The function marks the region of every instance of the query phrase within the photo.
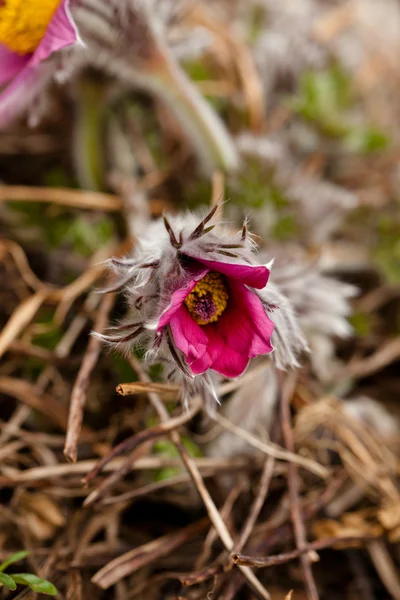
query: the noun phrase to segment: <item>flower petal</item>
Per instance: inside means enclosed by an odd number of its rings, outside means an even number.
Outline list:
[[[157,326],[157,331],[159,331],[170,321],[172,317],[183,303],[186,298],[194,288],[198,281],[202,279],[206,275],[208,270],[203,268],[201,269],[197,269],[195,274],[192,274],[192,279],[183,287],[174,292],[172,295],[170,303],[167,307],[162,313],[159,319]]]
[[[272,334],[274,326],[266,313],[261,301],[256,294],[240,283],[230,280],[229,284],[230,290],[230,302],[227,309],[218,321],[203,328],[209,340],[207,351],[211,359],[211,368],[229,378],[235,378],[242,374],[246,368],[250,358],[263,354],[269,354],[273,349],[270,338]],[[200,373],[201,361],[192,363],[191,368],[195,374]]]
[[[174,292],[172,295],[170,303],[167,307],[162,313],[159,319],[157,326],[157,331],[160,331],[164,326],[168,324],[180,308],[186,298],[196,285],[197,281],[192,279],[184,288],[181,288]]]
[[[218,325],[222,319],[214,325],[210,325],[203,328],[207,332],[208,341],[207,352],[189,366],[194,374],[200,374],[210,368],[229,378],[235,378],[242,374],[248,365],[249,359],[247,350],[242,352],[235,348],[233,339],[224,337],[224,328]]]
[[[12,119],[29,107],[40,92],[50,79],[53,73],[53,69],[52,65],[46,64],[39,65],[35,68],[29,67],[29,62],[13,80],[0,95],[0,127],[7,126]]]
[[[49,57],[52,53],[74,44],[80,40],[79,35],[69,9],[70,0],[62,0],[50,22],[43,38],[32,56],[30,63],[33,67]]]
[[[261,289],[265,287],[268,281],[270,272],[267,267],[260,265],[247,265],[224,262],[208,260],[196,257],[197,261],[206,266],[210,270],[219,272],[234,280],[237,280],[244,284],[254,288]]]
[[[185,306],[181,305],[169,322],[174,340],[175,344],[185,355],[187,362],[190,367],[192,362],[202,357],[206,351],[208,342],[207,336],[199,325],[193,320]],[[208,365],[204,370],[208,369]]]
[[[24,68],[25,64],[29,61],[30,55],[26,56],[21,56],[16,53],[11,51],[4,46],[0,44],[0,85],[2,85],[10,80],[14,77]]]
[[[247,315],[247,319],[253,332],[252,341],[249,350],[249,357],[253,358],[259,355],[270,353],[273,349],[271,342],[271,337],[274,330],[274,324],[268,316],[260,299],[255,292],[253,292],[243,285],[231,281],[230,287],[236,306],[240,310],[243,315]]]

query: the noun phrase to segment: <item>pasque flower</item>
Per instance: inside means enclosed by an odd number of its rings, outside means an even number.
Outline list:
[[[76,43],[79,39],[78,33],[70,12],[70,0],[3,0],[0,4],[0,85],[8,84],[0,97],[0,123],[5,123],[14,115],[27,106],[30,100],[49,77],[52,71],[45,62],[53,53]]]
[[[111,290],[124,290],[130,308],[128,319],[101,336],[104,341],[130,351],[134,345],[147,349],[147,358],[169,362],[173,372],[180,371],[187,378],[192,380],[198,375],[207,376],[209,369],[229,378],[238,377],[244,372],[251,358],[273,352],[280,366],[296,363],[295,354],[306,346],[289,303],[274,285],[268,284],[270,265],[260,265],[255,262],[254,244],[245,224],[242,231],[235,237],[213,231],[214,225],[208,225],[214,214],[215,208],[196,227],[189,216],[169,222],[165,217],[163,225],[159,222],[149,226],[147,239],[141,240],[133,258],[110,261],[110,266],[117,274],[118,282]],[[278,347],[273,347],[274,338],[278,343]]]
[[[176,61],[164,38],[156,3],[145,0],[0,0],[0,86],[7,85],[0,95],[0,126],[7,125],[13,117],[18,116],[24,109],[31,108],[34,99],[56,73],[62,73],[65,79],[87,67],[93,67],[114,78],[124,86],[141,87],[166,103],[183,126],[183,131],[196,149],[205,169],[212,170],[216,167],[231,169],[236,167],[238,161],[236,151],[228,133],[218,116],[185,74]]]

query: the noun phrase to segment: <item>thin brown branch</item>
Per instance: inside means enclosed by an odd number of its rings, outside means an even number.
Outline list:
[[[211,527],[207,535],[203,545],[203,549],[195,564],[195,570],[201,570],[208,561],[211,555],[214,542],[218,538],[218,534],[214,527]],[[221,517],[226,521],[229,519],[235,503],[243,490],[243,483],[240,482],[232,488],[220,510]]]
[[[222,573],[223,571],[223,565],[219,560],[214,564],[210,565],[202,570],[196,571],[188,575],[184,575],[179,578],[182,584],[186,587],[190,587],[212,578]]]
[[[101,339],[91,336],[84,356],[72,391],[65,445],[64,448],[64,455],[69,462],[76,462],[77,458],[77,448],[83,420],[84,409],[86,402],[86,397],[91,375],[98,361],[102,345]],[[108,322],[109,314],[114,304],[115,299],[115,295],[109,294],[104,297],[99,307],[93,329],[97,332],[102,333],[107,326]]]
[[[176,447],[197,491],[201,498],[209,516],[210,520],[218,534],[223,544],[228,551],[232,551],[234,544],[228,529],[209,493],[205,485],[199,469],[196,463],[188,454],[181,441],[180,435],[176,430],[170,433],[170,438]],[[265,600],[271,600],[270,596],[268,592],[261,583],[247,567],[238,567],[251,587],[257,594],[261,598]],[[150,392],[148,395],[162,422],[169,418],[167,410],[157,394]],[[136,371],[141,381],[150,382],[149,378],[138,361],[130,356],[130,362],[132,366]]]
[[[400,600],[400,583],[398,574],[398,570],[395,566],[388,550],[385,545],[384,541],[380,539],[374,539],[368,545],[368,551],[372,561],[382,581],[392,598],[396,600]]]
[[[93,459],[79,461],[73,464],[66,464],[46,465],[23,470],[19,470],[1,465],[0,486],[9,487],[24,483],[44,482],[59,477],[84,476],[98,465],[98,461]],[[200,471],[212,472],[216,473],[244,469],[248,470],[251,464],[249,460],[244,458],[230,459],[194,458],[192,460]],[[176,468],[181,466],[181,460],[173,458],[163,458],[155,456],[147,456],[132,463],[132,471],[153,470],[171,467]],[[120,470],[125,461],[121,458],[115,458],[103,468],[105,472],[112,472],[116,470]],[[81,482],[79,479],[79,487]]]
[[[0,392],[8,395],[17,399],[33,409],[36,410],[52,421],[58,428],[65,430],[67,425],[67,412],[64,406],[58,402],[50,394],[44,394],[38,395],[34,385],[24,380],[12,377],[0,377]]]
[[[339,536],[319,540],[306,544],[303,548],[299,548],[285,553],[264,557],[253,556],[236,553],[232,554],[232,560],[237,564],[258,568],[264,568],[284,564],[301,556],[309,552],[313,552],[329,548],[340,550],[350,547],[354,547],[355,544],[360,546],[371,541],[371,537],[359,536]]]
[[[154,392],[163,395],[177,397],[180,391],[180,387],[178,385],[158,383],[152,383],[134,382],[132,383],[122,383],[117,386],[116,391],[119,395],[125,396],[137,394],[141,394],[150,392]]]
[[[365,358],[355,360],[349,363],[343,370],[343,377],[360,378],[369,376],[374,374],[391,364],[397,361],[400,357],[400,336],[399,336],[385,342],[371,355]]]
[[[123,203],[121,198],[116,195],[84,190],[77,190],[66,188],[35,187],[23,186],[0,185],[0,202],[13,202],[17,201],[30,202],[42,202],[83,209],[119,212],[123,209]],[[150,208],[153,215],[160,215],[166,207],[166,203],[160,200],[149,200],[150,204]]]
[[[208,524],[208,518],[205,518],[200,521],[184,528],[175,533],[168,534],[145,544],[126,553],[113,560],[100,570],[93,577],[91,581],[103,589],[107,589],[125,577],[150,563],[160,556],[164,556],[172,551],[194,536],[199,534]]]
[[[169,418],[161,423],[138,433],[125,440],[115,447],[111,453],[98,462],[95,468],[89,473],[85,479],[85,483],[89,483],[93,478],[99,474],[106,464],[114,458],[122,454],[133,450],[140,445],[148,442],[159,437],[164,436],[179,427],[190,421],[200,409],[200,400],[198,399],[189,410],[174,418]]]
[[[246,543],[255,525],[266,498],[273,473],[274,465],[275,462],[273,458],[269,456],[265,461],[260,481],[258,492],[250,509],[248,516],[241,533],[234,547],[234,552],[239,553]]]
[[[287,472],[291,514],[296,544],[298,550],[302,550],[307,544],[306,533],[299,498],[300,485],[297,465],[293,462],[289,462]],[[282,432],[286,448],[291,452],[295,452],[294,438],[291,424],[290,401],[294,391],[295,383],[295,376],[288,378],[284,377],[283,372],[278,372],[280,387],[280,411]],[[300,553],[300,559],[303,571],[305,587],[309,600],[319,600],[319,596],[311,568],[309,556],[304,553]]]
[[[274,458],[291,462],[309,470],[323,479],[327,478],[329,474],[329,470],[325,467],[314,461],[300,456],[292,452],[290,452],[271,442],[267,441],[261,440],[248,431],[236,425],[224,417],[222,414],[216,413],[213,418],[218,423],[224,428],[230,431],[257,449]]]

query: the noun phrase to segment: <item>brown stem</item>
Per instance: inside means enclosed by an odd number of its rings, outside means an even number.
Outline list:
[[[69,462],[76,462],[77,458],[77,447],[82,425],[84,409],[86,401],[86,396],[91,374],[97,364],[102,345],[101,340],[95,337],[91,337],[87,346],[85,354],[72,391],[65,446],[64,449],[64,455]],[[99,307],[93,329],[101,334],[107,326],[109,314],[114,304],[115,296],[111,294],[104,297]]]
[[[299,500],[299,493],[300,485],[297,465],[293,462],[289,462],[287,466],[288,487],[291,509],[291,515],[297,549],[301,551],[300,555],[300,560],[303,572],[307,596],[311,600],[319,600],[319,595],[313,575],[310,562],[309,556],[302,551],[307,545],[306,532]],[[285,378],[283,372],[278,371],[278,379],[280,383],[280,411],[282,431],[285,445],[288,451],[293,452],[295,451],[293,432],[291,424],[290,405],[290,401],[294,391],[295,383],[295,376]]]
[[[347,537],[332,537],[315,541],[307,544],[302,548],[297,548],[294,550],[281,554],[265,557],[251,556],[238,553],[232,554],[232,559],[235,564],[259,568],[268,567],[284,564],[299,557],[311,551],[312,552],[334,547],[336,544],[340,544],[342,550],[347,543],[350,547],[356,543],[359,544],[369,542],[374,538],[359,536],[349,536]]]

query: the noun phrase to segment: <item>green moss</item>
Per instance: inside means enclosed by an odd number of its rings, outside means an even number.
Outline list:
[[[77,213],[66,210],[62,207],[38,202],[17,202],[10,204],[10,209],[20,214],[20,224],[27,228],[35,228],[38,237],[46,244],[49,249],[57,248],[63,245],[69,246],[76,254],[84,256],[91,256],[94,252],[110,242],[114,235],[114,222],[107,216],[100,216],[89,213]]]
[[[346,145],[348,149],[355,153],[362,154],[370,154],[379,151],[386,150],[390,144],[390,137],[376,127],[370,126],[355,128],[349,132],[346,138]]]
[[[299,90],[296,95],[288,100],[288,106],[296,113],[318,129],[326,136],[342,139],[347,150],[359,154],[366,154],[386,149],[390,142],[389,136],[377,127],[368,123],[360,125],[352,123],[348,111],[355,105],[356,99],[349,77],[339,66],[335,64],[325,70],[316,72],[312,71],[305,72],[300,80]]]
[[[389,215],[384,215],[379,219],[377,227],[378,231],[378,241],[372,254],[374,261],[380,267],[390,283],[400,283],[400,238],[399,234],[400,228],[400,219]]]
[[[290,239],[294,237],[297,233],[298,229],[294,215],[287,214],[278,219],[271,231],[271,237],[278,241],[285,241]]]
[[[326,135],[334,137],[342,137],[348,133],[349,128],[343,119],[343,112],[349,107],[352,97],[350,82],[347,76],[336,64],[326,70],[319,72],[309,71],[304,73],[301,78],[298,93],[287,102],[290,108],[305,119],[319,126]]]
[[[289,204],[287,199],[279,188],[272,183],[270,174],[263,169],[259,162],[255,160],[249,160],[233,187],[227,189],[227,197],[230,197],[232,202],[236,204],[258,209],[269,205],[277,209],[281,209],[285,207]]]
[[[208,65],[204,60],[194,60],[190,61],[185,61],[183,64],[185,70],[189,77],[194,81],[204,81],[212,79],[212,74],[211,70]]]
[[[153,450],[156,454],[165,458],[169,458],[174,459],[179,457],[179,452],[173,443],[168,440],[159,440],[154,445]],[[203,455],[200,449],[191,439],[183,435],[181,437],[182,443],[191,458],[202,457]],[[177,475],[182,472],[182,468],[169,467],[157,470],[154,475],[154,480],[159,481],[164,480]]]
[[[354,312],[348,319],[351,326],[353,327],[354,331],[358,336],[363,337],[369,335],[371,332],[372,326],[371,319],[371,315],[366,313],[358,312]]]

